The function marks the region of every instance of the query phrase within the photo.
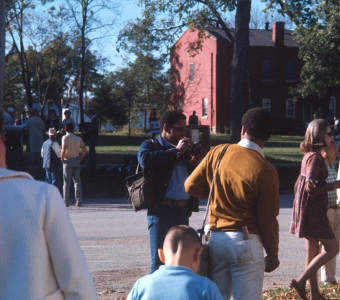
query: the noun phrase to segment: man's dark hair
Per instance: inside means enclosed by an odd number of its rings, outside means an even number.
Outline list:
[[[185,121],[186,117],[183,113],[182,113],[178,111],[167,111],[162,115],[161,122],[161,129],[163,129],[164,124],[168,124],[170,126],[174,125],[174,124],[180,120],[184,119]]]
[[[73,124],[71,123],[67,123],[65,126],[66,131],[70,133],[73,132],[74,128]]]
[[[272,133],[273,129],[273,119],[271,113],[267,110],[260,107],[256,107],[249,110],[243,115],[242,120],[242,126],[244,126],[246,133],[253,137],[258,139],[265,140],[269,139]]]
[[[182,245],[180,246],[186,250],[187,250],[198,245],[202,245],[199,237],[196,231],[192,228],[186,225],[178,225],[170,228],[166,235],[165,240],[164,238],[163,251],[165,247],[169,248],[174,253],[176,253],[180,244]]]

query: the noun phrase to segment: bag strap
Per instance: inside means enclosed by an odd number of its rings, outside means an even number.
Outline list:
[[[227,149],[230,145],[228,143],[223,149],[220,154],[218,160],[217,164],[216,164],[212,181],[208,198],[206,207],[205,214],[202,226],[200,233],[200,237],[202,237],[204,233],[204,228],[208,214],[209,207],[211,199],[214,186],[215,177],[219,166],[222,158],[224,155]]]
[[[154,150],[158,150],[158,145],[156,144],[154,139],[150,139],[148,140],[152,141],[154,147],[155,145],[156,149]],[[135,174],[138,174],[139,173],[140,165],[138,161],[138,164],[136,168]]]

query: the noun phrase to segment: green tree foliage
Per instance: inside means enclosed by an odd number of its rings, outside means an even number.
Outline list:
[[[155,108],[160,115],[169,108],[170,100],[170,95],[169,76],[168,72],[164,70],[164,64],[166,60],[166,54],[162,54],[162,45],[165,43],[161,36],[157,35],[155,24],[156,20],[155,15],[150,14],[145,10],[143,18],[137,19],[135,23],[129,22],[120,33],[118,39],[118,50],[123,49],[134,55],[135,59],[133,62],[129,63],[127,67],[116,73],[115,76],[119,85],[118,89],[123,98],[127,99],[129,110],[129,118],[130,124],[133,113],[138,112],[149,111]]]
[[[97,87],[93,90],[94,96],[88,104],[88,108],[92,109],[95,113],[95,114],[100,120],[102,124],[111,123],[115,125],[123,125],[127,123],[127,106],[125,101],[119,97],[115,91],[116,83],[113,76],[106,76]]]
[[[340,84],[340,75],[339,71],[340,67],[340,39],[339,35],[340,25],[340,4],[338,0],[307,0],[303,1],[287,0],[271,0],[268,7],[274,7],[278,5],[280,12],[287,14],[295,24],[296,28],[294,34],[299,50],[299,55],[304,64],[300,75],[301,81],[297,88],[291,91],[296,99],[305,99],[318,102],[318,117],[327,119],[329,107],[330,99],[334,87]]]

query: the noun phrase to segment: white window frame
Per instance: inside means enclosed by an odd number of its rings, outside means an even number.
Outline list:
[[[271,103],[270,98],[263,98],[262,101],[262,108],[268,110],[270,113],[271,109]]]
[[[203,98],[202,99],[202,117],[207,117],[208,115],[208,108],[209,102],[207,97]]]
[[[189,72],[189,83],[192,84],[194,83],[195,77],[195,70],[194,63],[190,63]]]
[[[289,118],[295,118],[295,103],[292,98],[288,98],[287,100],[286,98],[286,116],[287,120]]]

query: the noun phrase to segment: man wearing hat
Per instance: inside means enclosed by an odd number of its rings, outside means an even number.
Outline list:
[[[61,191],[61,180],[62,172],[61,153],[61,149],[57,141],[56,142],[58,134],[55,128],[49,128],[48,132],[45,133],[49,136],[49,139],[44,142],[42,146],[41,153],[43,160],[43,167],[46,171],[45,180],[47,182],[54,185]]]

